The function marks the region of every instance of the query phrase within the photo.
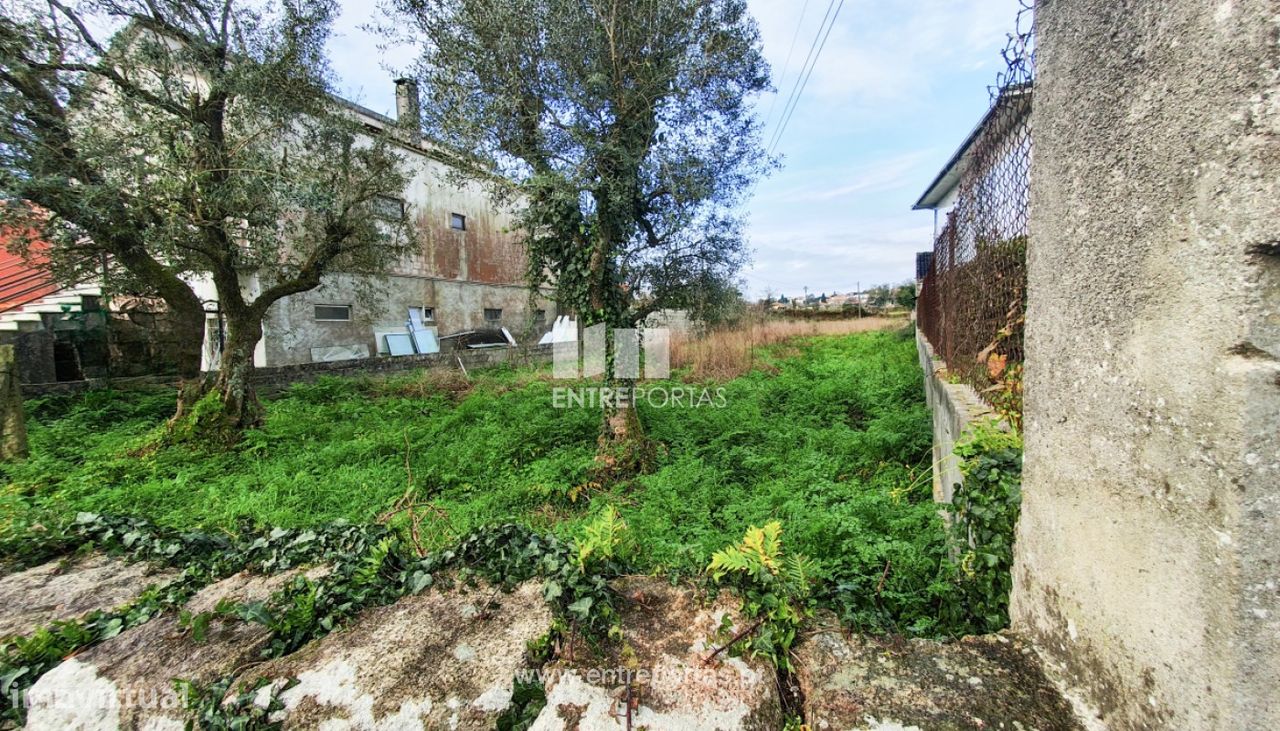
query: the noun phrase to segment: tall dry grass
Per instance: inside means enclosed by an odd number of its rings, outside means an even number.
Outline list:
[[[830,321],[768,320],[753,321],[736,328],[716,331],[700,335],[672,336],[670,357],[671,368],[690,368],[689,375],[695,379],[727,380],[748,373],[757,363],[757,359],[764,348],[798,338],[829,335],[841,335],[903,326],[902,318],[867,317],[863,318]]]

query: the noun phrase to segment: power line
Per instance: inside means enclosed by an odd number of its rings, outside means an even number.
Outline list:
[[[836,0],[829,0],[827,9],[820,23],[818,31],[811,43],[800,71],[796,78],[783,109],[783,118],[787,117],[787,111],[792,105],[811,59],[828,20]],[[781,120],[771,136],[769,146],[771,155],[778,135],[778,131],[781,127]]]
[[[776,150],[794,113],[800,99],[813,72],[846,0],[840,0],[824,32],[820,26],[821,43],[815,35],[816,51],[811,44],[812,62],[808,64],[807,72],[803,72],[803,77],[789,102],[789,108],[784,108],[783,117],[771,143],[769,154],[772,155]],[[830,15],[831,6],[836,0],[831,0],[828,9]]]
[[[809,4],[809,0],[805,0],[786,58],[786,60],[780,69],[785,74],[792,58],[803,25],[803,21],[807,12],[807,8]],[[768,114],[765,120],[764,125],[766,128],[772,119],[779,95],[775,94],[770,105]]]

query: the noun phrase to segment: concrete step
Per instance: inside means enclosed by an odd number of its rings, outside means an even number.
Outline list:
[[[78,619],[93,611],[114,609],[131,601],[150,585],[164,585],[176,577],[178,572],[168,568],[158,569],[144,563],[128,563],[99,554],[93,554],[67,563],[56,561],[0,578],[0,640],[12,636],[29,634],[53,621]]]
[[[180,624],[178,613],[168,612],[68,659],[40,678],[28,693],[29,713],[26,728],[32,730],[107,728],[183,728],[185,700],[174,687],[174,678],[208,684],[256,661],[271,632],[262,624],[213,619],[199,640]],[[240,573],[201,589],[183,608],[193,616],[213,611],[223,599],[239,602],[264,601],[303,571],[295,570],[271,576]],[[328,572],[321,568],[305,572],[313,580]]]
[[[57,314],[81,312],[81,301],[77,299],[72,303],[42,302],[29,304],[22,307],[20,312],[31,314]]]
[[[4,313],[0,313],[0,321],[17,322],[43,322],[42,316],[38,313],[21,310],[17,310]]]
[[[842,729],[1032,729],[1069,731],[1083,728],[1070,704],[1048,679],[1031,647],[1008,633],[968,637],[952,642],[847,634],[832,615],[822,614],[796,645],[793,656],[804,703],[805,721],[814,731]]]

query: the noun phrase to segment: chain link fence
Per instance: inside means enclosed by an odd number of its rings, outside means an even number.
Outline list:
[[[992,105],[956,164],[960,173],[953,203],[935,240],[931,264],[923,279],[917,306],[917,322],[938,355],[946,361],[950,374],[972,385],[984,398],[1018,426],[1020,422],[1026,277],[1025,266],[1029,205],[1029,176],[1032,159],[1031,116],[1034,70],[1034,20],[1031,0],[1023,0],[1016,27],[1003,54],[1007,66],[991,89]]]

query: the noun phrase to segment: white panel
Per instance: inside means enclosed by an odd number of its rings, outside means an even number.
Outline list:
[[[667,379],[670,374],[670,331],[665,328],[648,328],[643,331],[644,339],[644,378],[649,379]]]
[[[388,351],[393,356],[413,355],[415,352],[413,341],[409,333],[392,333],[384,336]]]

